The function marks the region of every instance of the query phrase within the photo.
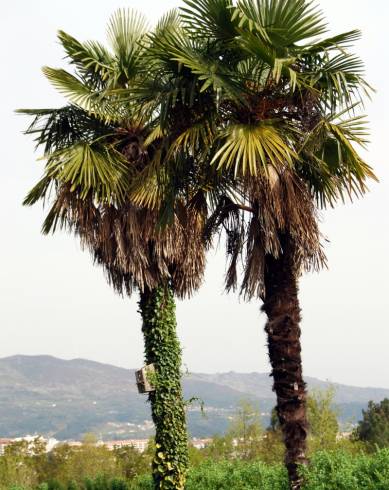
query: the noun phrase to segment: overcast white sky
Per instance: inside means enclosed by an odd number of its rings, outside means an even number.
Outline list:
[[[40,176],[42,168],[32,142],[20,133],[28,124],[25,118],[12,114],[15,108],[60,106],[64,101],[47,82],[39,69],[44,65],[63,66],[63,53],[56,41],[56,30],[62,29],[81,40],[94,39],[105,41],[105,26],[110,14],[118,7],[132,7],[142,10],[153,23],[163,12],[179,4],[179,0],[129,0],[93,1],[15,0],[2,5],[0,32],[2,51],[2,74],[0,78],[1,110],[0,219],[0,357],[18,354],[48,354],[66,358],[82,357],[125,367],[137,367],[142,364],[143,346],[135,296],[132,300],[116,297],[106,283],[101,270],[93,266],[87,253],[81,251],[75,239],[65,234],[49,237],[40,236],[40,227],[44,214],[41,207],[23,208],[20,204],[26,192]],[[371,193],[360,201],[323,214],[322,229],[331,241],[327,248],[330,271],[304,277],[301,282],[301,299],[303,310],[302,339],[305,374],[348,384],[389,387],[388,353],[389,349],[389,259],[389,167],[387,162],[389,130],[387,27],[389,19],[389,3],[385,0],[322,0],[321,5],[334,31],[361,28],[364,36],[356,48],[366,63],[368,79],[378,91],[366,108],[371,124],[371,145],[366,157],[373,165],[381,180],[380,185],[371,185]],[[260,303],[247,304],[232,295],[223,294],[224,254],[209,254],[206,284],[192,300],[179,303],[177,310],[184,360],[190,371],[217,372],[234,370],[244,372],[269,370],[263,329],[265,318],[259,313]]]

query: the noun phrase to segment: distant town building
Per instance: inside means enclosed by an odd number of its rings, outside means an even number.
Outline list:
[[[212,439],[210,438],[205,438],[201,439],[195,438],[191,441],[192,446],[196,448],[197,449],[203,449],[212,443]]]
[[[112,450],[116,448],[122,448],[120,447],[130,446],[142,453],[147,449],[148,443],[148,439],[130,439],[126,440],[123,440],[105,441],[104,444],[108,449]]]
[[[26,436],[15,438],[14,439],[6,438],[0,439],[0,455],[4,454],[5,447],[13,443],[24,441],[28,443],[29,445],[34,443],[37,440],[45,445],[45,450],[47,453],[52,451],[55,446],[59,444],[59,441],[54,438],[47,439],[41,436],[37,435],[31,436],[33,435],[26,435]]]
[[[11,444],[13,441],[12,439],[2,438],[0,438],[0,456],[4,454],[4,451],[7,445]]]

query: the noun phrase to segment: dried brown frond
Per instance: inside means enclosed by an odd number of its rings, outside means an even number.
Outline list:
[[[158,226],[159,215],[157,211],[137,207],[128,203],[118,208],[112,205],[95,205],[91,199],[81,199],[76,192],[71,192],[68,187],[64,186],[58,190],[53,208],[53,212],[63,228],[74,231],[78,235],[83,246],[89,249],[96,263],[103,267],[109,282],[118,293],[131,295],[135,287],[142,291],[154,288],[168,280],[172,285],[176,294],[180,297],[192,294],[201,285],[205,267],[205,248],[203,238],[204,219],[202,214],[195,208],[178,203],[173,223],[162,230]]]
[[[255,177],[251,176],[240,182],[242,196],[247,206],[236,203],[226,197],[221,198],[205,227],[205,239],[209,244],[214,234],[226,233],[226,247],[228,262],[225,283],[227,290],[236,289],[239,274],[238,267],[241,262],[243,266],[243,276],[240,288],[242,294],[248,299],[255,297],[263,298],[265,290],[264,279],[265,255],[270,255],[277,259],[283,251],[281,237],[287,233],[293,242],[293,260],[296,276],[303,271],[318,270],[327,264],[322,245],[322,238],[319,228],[317,210],[312,197],[306,185],[293,171],[286,167],[281,170],[270,167],[266,175]]]
[[[319,228],[317,212],[312,197],[303,181],[286,167],[282,172],[278,172],[278,178],[271,174],[253,179],[252,177],[245,182],[246,193],[254,212],[251,217],[248,228],[245,255],[244,277],[241,285],[242,292],[246,297],[263,296],[264,288],[264,269],[265,255],[269,254],[276,258],[283,252],[280,237],[285,233],[289,234],[294,244],[294,254],[293,261],[297,275],[302,271],[317,270],[324,266],[326,261],[321,242],[322,238]]]

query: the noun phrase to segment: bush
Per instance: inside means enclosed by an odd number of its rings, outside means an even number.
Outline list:
[[[370,454],[360,453],[355,455],[342,450],[317,452],[312,456],[310,466],[302,469],[305,480],[304,490],[389,490],[389,447]],[[283,466],[279,464],[268,465],[261,461],[250,461],[232,460],[216,461],[208,460],[190,469],[186,490],[288,490],[287,475]],[[54,481],[30,486],[10,486],[2,487],[8,490],[154,490],[152,478],[148,475],[141,475],[132,480],[102,476],[86,479],[82,482],[59,483]]]
[[[304,490],[389,490],[389,449],[378,450],[374,455],[362,454],[355,456],[339,451],[333,452],[318,452],[312,457],[310,466],[303,471],[305,476],[306,483]]]
[[[305,480],[304,490],[389,490],[389,448],[378,451],[372,455],[363,454],[353,455],[343,451],[328,451],[318,452],[312,457],[310,465],[303,469]],[[267,465],[262,462],[224,461],[216,462],[210,460],[190,470],[186,490],[288,490],[287,475],[282,465]],[[153,490],[152,480],[146,476],[134,481],[130,490]]]
[[[226,461],[216,464],[209,461],[190,471],[187,486],[187,490],[214,490],[218,489],[251,490],[284,490],[287,485],[287,473],[283,466],[279,465],[269,466],[261,462]]]

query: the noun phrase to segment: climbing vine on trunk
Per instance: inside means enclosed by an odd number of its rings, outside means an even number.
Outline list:
[[[162,285],[158,288],[141,293],[139,305],[143,321],[142,329],[145,342],[145,355],[147,364],[153,363],[155,367],[155,374],[152,381],[156,390],[148,395],[151,403],[152,415],[156,431],[155,439],[156,445],[156,453],[153,462],[153,476],[156,489],[167,490],[173,489],[178,490],[184,489],[189,460],[188,455],[188,443],[185,408],[181,385],[181,351],[176,332],[175,304],[172,290],[169,285]]]

